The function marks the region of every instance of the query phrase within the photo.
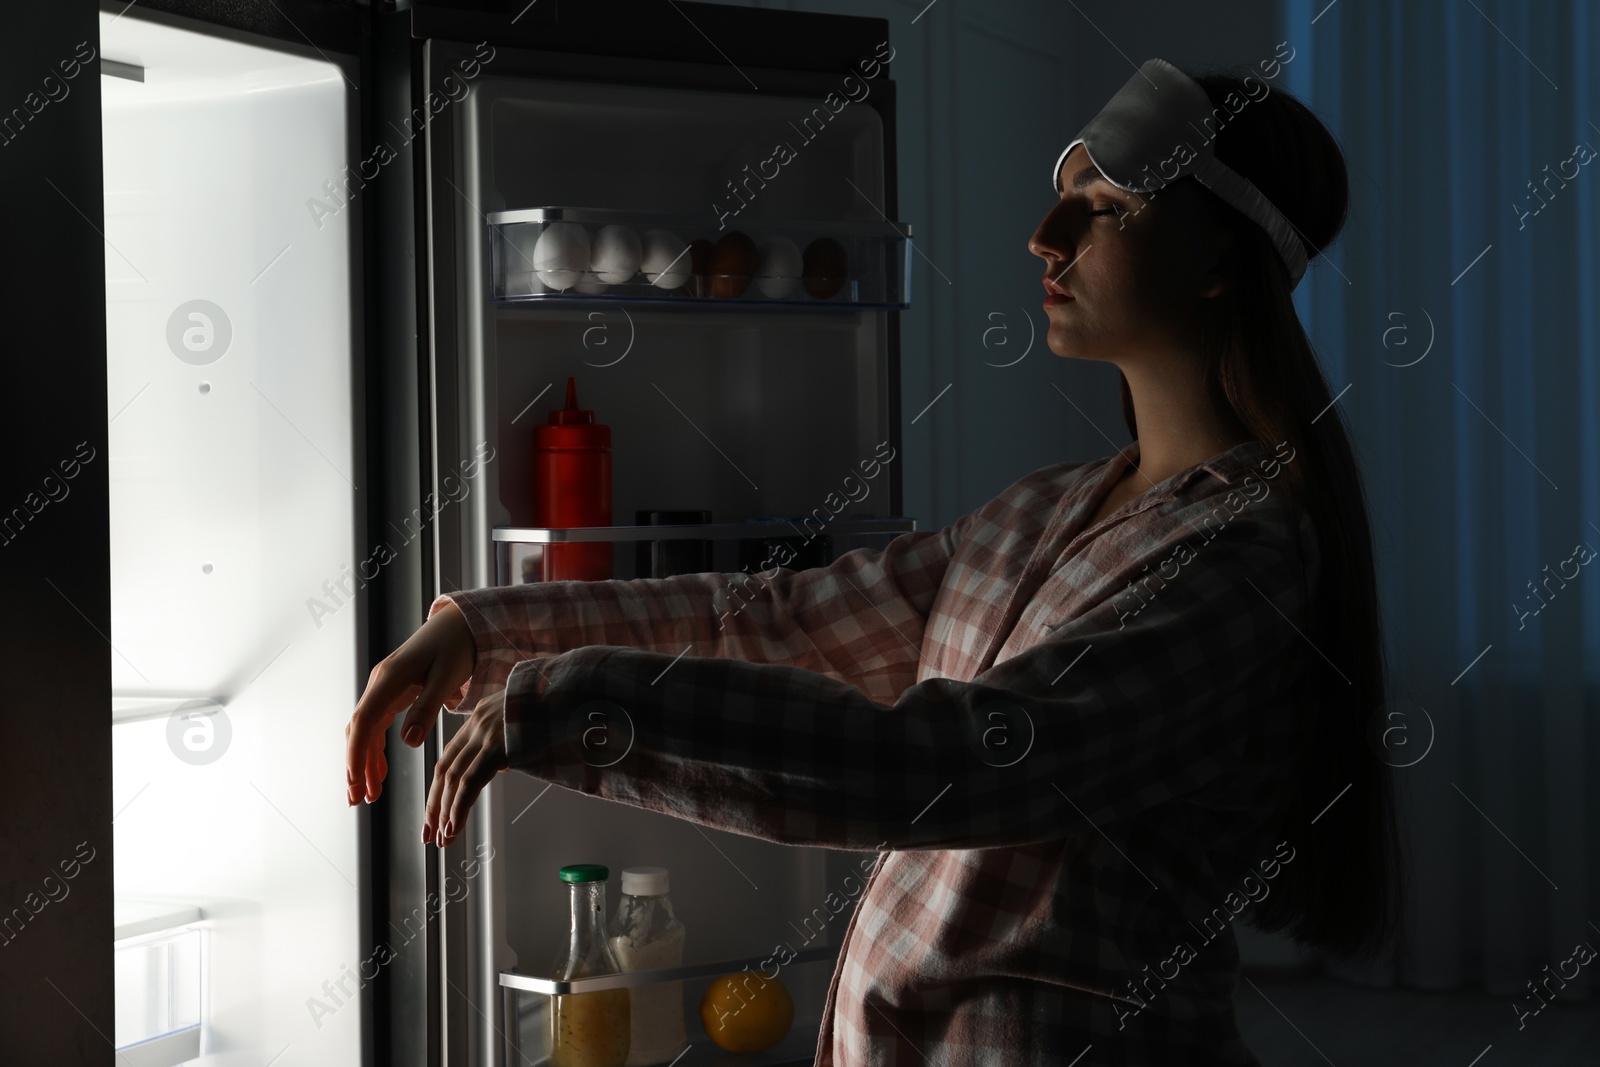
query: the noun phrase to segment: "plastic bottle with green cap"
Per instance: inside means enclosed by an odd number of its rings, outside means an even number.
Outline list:
[[[548,1013],[549,1027],[550,1067],[624,1067],[630,1047],[630,991],[626,988],[552,995]],[[621,972],[606,936],[605,891],[609,870],[601,864],[572,864],[560,868],[559,876],[569,889],[570,931],[568,947],[557,956],[550,975],[556,980],[569,980]]]

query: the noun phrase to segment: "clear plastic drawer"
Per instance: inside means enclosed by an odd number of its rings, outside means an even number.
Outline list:
[[[203,933],[200,909],[191,905],[117,898],[115,905],[114,975],[115,979],[115,1043],[118,1063],[135,1067],[172,1067],[200,1057],[201,1033]]]

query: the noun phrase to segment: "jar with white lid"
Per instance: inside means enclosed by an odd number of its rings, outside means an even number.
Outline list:
[[[670,902],[668,869],[661,867],[637,867],[624,869],[621,876],[621,897],[608,929],[611,951],[624,973],[682,965],[686,930],[675,916]],[[626,1067],[635,1067],[672,1062],[687,1046],[682,980],[636,986],[631,989],[631,1035]]]

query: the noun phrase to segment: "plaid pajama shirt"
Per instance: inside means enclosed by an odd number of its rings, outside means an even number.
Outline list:
[[[844,935],[819,1035],[815,1064],[1256,1064],[1234,1025],[1238,954],[1225,900],[1239,901],[1239,880],[1274,861],[1275,827],[1299,710],[1296,693],[1310,648],[1302,635],[1317,563],[1314,530],[1275,478],[1294,457],[1252,440],[1169,478],[1086,530],[1085,522],[1138,455],[1137,441],[1107,459],[1045,466],[946,528],[901,534],[882,549],[853,549],[822,568],[595,582],[552,582],[447,594],[463,611],[478,644],[475,672],[456,711],[467,712],[486,694],[506,687],[506,745],[512,766],[574,790],[775,842],[879,852]],[[620,760],[591,733],[597,721],[632,739]]]

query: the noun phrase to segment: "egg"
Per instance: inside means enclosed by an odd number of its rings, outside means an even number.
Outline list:
[[[564,290],[578,282],[589,266],[591,258],[590,241],[587,231],[577,223],[560,221],[548,224],[538,238],[533,257],[534,268],[541,282],[551,289]]]
[[[799,248],[792,240],[782,236],[775,236],[765,239],[759,246],[754,277],[757,288],[764,296],[774,299],[780,299],[789,295],[795,288],[802,272],[802,256]]]
[[[508,224],[500,229],[503,257],[503,292],[505,296],[527,296],[534,292],[534,264],[535,246],[540,234],[540,227],[532,224]]]
[[[710,296],[709,265],[714,247],[710,241],[703,238],[692,240],[688,246],[691,277],[686,284],[685,288],[688,294],[694,296]]]
[[[803,276],[805,289],[814,299],[825,300],[831,298],[842,288],[848,274],[848,258],[844,247],[837,241],[828,237],[821,237],[810,243],[805,250],[803,262]]]
[[[640,238],[631,228],[619,225],[607,225],[600,228],[593,242],[590,266],[600,282],[618,284],[630,281],[640,269],[642,252]]]
[[[739,231],[730,231],[717,242],[710,256],[709,269],[712,296],[725,299],[737,298],[749,285],[755,270],[757,257],[756,248],[750,237]]]
[[[676,289],[684,284],[690,276],[691,259],[687,253],[688,248],[680,238],[666,230],[657,228],[646,231],[643,236],[641,267],[647,281],[664,290]]]

